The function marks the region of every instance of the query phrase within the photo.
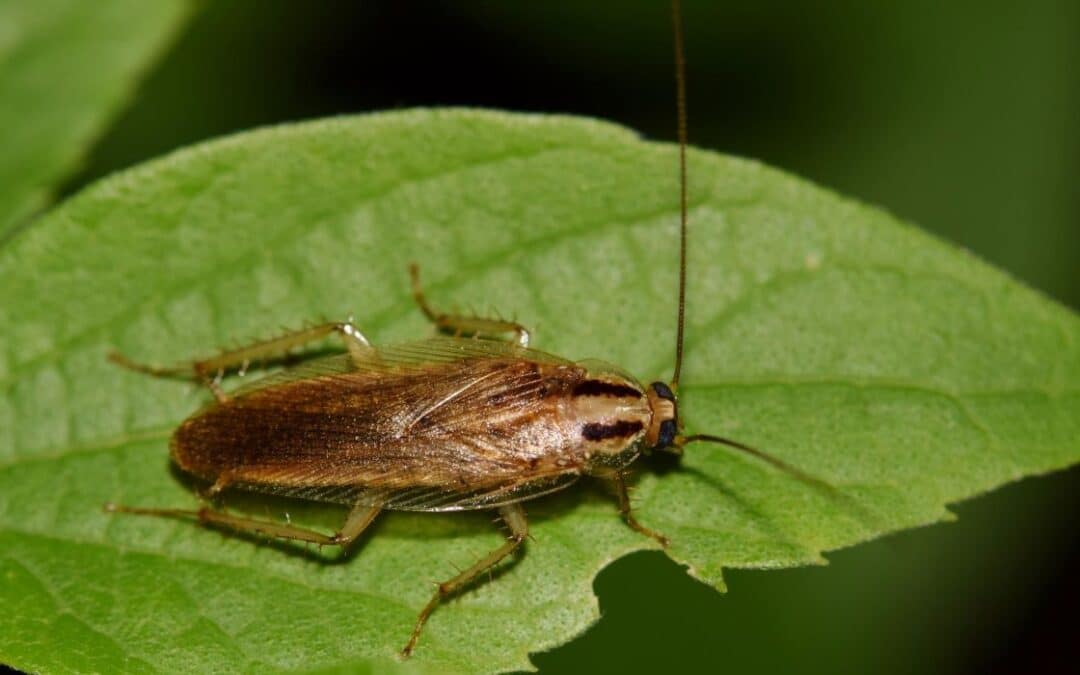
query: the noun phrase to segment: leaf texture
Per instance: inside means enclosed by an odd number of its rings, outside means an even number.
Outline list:
[[[107,516],[102,502],[183,507],[196,504],[190,484],[167,468],[167,439],[172,427],[207,400],[198,388],[118,370],[103,358],[114,347],[136,359],[170,363],[322,318],[349,317],[378,344],[416,339],[432,331],[410,299],[406,265],[421,263],[433,305],[514,317],[534,330],[534,346],[572,359],[596,357],[619,364],[645,381],[671,376],[677,270],[677,188],[674,149],[595,120],[464,110],[416,110],[269,128],[194,147],[102,181],[62,205],[0,253],[0,597],[12,609],[0,618],[0,660],[28,670],[185,671],[392,669],[487,672],[529,667],[528,654],[566,641],[598,619],[592,577],[613,559],[653,544],[624,526],[609,495],[587,486],[527,504],[533,536],[523,557],[435,612],[410,663],[395,660],[435,580],[447,578],[501,542],[487,515],[392,514],[379,520],[351,557],[230,537],[179,521]],[[779,567],[821,563],[823,552],[947,517],[946,505],[1027,475],[1063,468],[1080,458],[1080,322],[1075,315],[987,265],[885,214],[754,162],[697,151],[691,153],[688,338],[680,407],[689,431],[724,434],[764,449],[837,488],[823,491],[720,446],[690,445],[679,467],[644,461],[635,494],[640,519],[672,538],[671,557],[720,589],[724,567]],[[345,514],[337,508],[258,497],[228,497],[231,508],[333,530]]]

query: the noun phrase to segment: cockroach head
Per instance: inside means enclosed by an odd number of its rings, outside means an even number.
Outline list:
[[[676,395],[670,386],[665,383],[657,381],[648,386],[647,396],[652,415],[652,421],[647,431],[645,440],[649,450],[668,450],[681,454],[681,446],[677,444],[680,428],[678,416],[678,407]]]

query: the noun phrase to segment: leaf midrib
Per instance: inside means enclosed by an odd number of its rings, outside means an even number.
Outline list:
[[[725,375],[722,380],[700,381],[688,380],[683,382],[683,390],[698,393],[729,390],[733,388],[763,388],[835,387],[867,391],[880,390],[908,391],[917,394],[946,398],[960,410],[973,426],[985,434],[990,434],[969,409],[965,398],[1006,398],[1016,395],[1032,394],[1055,400],[1080,395],[1080,388],[1053,391],[1040,387],[967,390],[961,391],[945,388],[918,380],[889,377],[858,377],[847,375],[829,377],[772,374],[767,376],[752,376]],[[176,425],[139,428],[104,441],[70,445],[58,450],[52,448],[24,453],[0,464],[0,471],[35,462],[60,460],[72,455],[114,451],[129,443],[167,439]]]

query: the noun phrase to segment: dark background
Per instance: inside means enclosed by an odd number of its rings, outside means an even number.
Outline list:
[[[686,13],[691,140],[697,145],[765,161],[889,210],[979,254],[1066,305],[1080,307],[1080,3],[1070,0],[1021,3],[912,1],[891,6],[840,0],[803,5],[768,0],[751,3],[687,2]],[[637,554],[613,564],[595,581],[605,618],[580,639],[534,659],[544,673],[599,668],[610,671],[939,672],[1070,671],[1071,617],[1080,597],[1076,581],[1080,470],[1046,478],[1029,480],[956,508],[960,522],[909,532],[831,555],[831,567],[767,572],[731,571],[725,597],[694,581],[659,553]],[[300,2],[240,0],[204,3],[178,41],[148,74],[136,98],[99,142],[66,193],[101,175],[198,140],[263,124],[329,115],[410,106],[465,105],[589,115],[622,123],[655,140],[675,137],[670,16],[663,0],[568,2]]]

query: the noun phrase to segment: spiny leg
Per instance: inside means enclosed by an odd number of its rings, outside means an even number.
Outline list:
[[[631,501],[623,472],[615,472],[611,478],[619,500],[619,510],[627,524],[634,530],[655,540],[666,548],[670,542],[667,537],[639,523],[632,513]]]
[[[124,513],[174,518],[193,519],[200,523],[229,529],[242,534],[260,535],[267,537],[301,541],[322,545],[336,545],[345,548],[367,528],[381,510],[379,506],[356,505],[350,512],[341,528],[333,535],[329,535],[296,526],[234,515],[204,507],[196,510],[131,507],[108,503],[104,507],[108,513]]]
[[[528,535],[528,526],[524,511],[518,503],[500,507],[499,513],[510,529],[511,533],[507,542],[450,580],[440,583],[434,595],[420,613],[409,641],[402,651],[402,656],[407,657],[412,653],[421,632],[429,616],[443,599],[453,594],[468,584],[479,575],[493,567],[516,550]]]
[[[222,471],[218,476],[213,484],[204,490],[200,491],[200,497],[209,500],[214,500],[227,488],[233,483],[234,479],[233,474],[228,471]]]
[[[350,321],[326,323],[286,334],[272,339],[256,342],[241,348],[224,351],[217,356],[171,367],[161,367],[137,363],[116,352],[110,353],[109,360],[131,370],[160,377],[195,376],[205,384],[220,402],[228,401],[228,396],[219,388],[219,379],[226,372],[234,369],[244,372],[252,362],[282,355],[294,348],[326,337],[335,333],[339,335],[351,354],[356,358],[366,357],[372,349],[369,341]]]
[[[426,302],[420,282],[418,265],[410,264],[409,268],[412,284],[412,291],[414,298],[424,315],[435,324],[439,330],[459,335],[471,335],[491,339],[498,339],[511,332],[516,335],[515,340],[520,347],[528,347],[531,333],[522,325],[515,322],[498,319],[447,314],[437,312]]]

